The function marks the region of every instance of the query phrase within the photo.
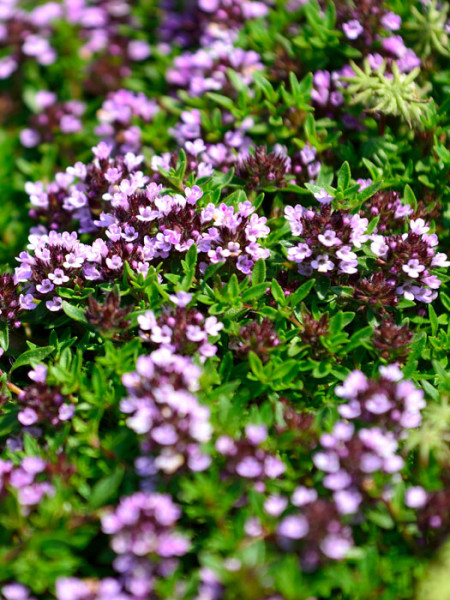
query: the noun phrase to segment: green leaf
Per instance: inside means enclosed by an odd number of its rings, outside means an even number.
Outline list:
[[[404,189],[404,199],[406,203],[412,206],[412,208],[417,209],[417,200],[413,191],[411,187],[407,184]]]
[[[360,203],[361,203],[370,198],[380,189],[382,185],[382,181],[377,181],[372,184],[360,192],[358,193],[357,198],[359,202]]]
[[[5,353],[8,349],[9,345],[9,328],[7,324],[5,323],[1,323],[0,326],[0,347]]]
[[[446,294],[444,292],[440,292],[439,296],[440,300],[444,307],[447,311],[450,311],[450,297]]]
[[[122,482],[124,476],[125,470],[123,467],[118,467],[113,473],[99,480],[95,485],[90,496],[89,501],[90,507],[94,509],[100,508],[115,498]]]
[[[371,326],[367,326],[357,331],[351,336],[348,344],[345,349],[347,353],[356,348],[364,344],[367,340],[371,338],[373,334],[373,330]]]
[[[271,291],[274,298],[279,305],[284,306],[286,303],[286,298],[283,290],[277,281],[274,279],[272,282],[271,287]]]
[[[239,283],[237,277],[235,273],[233,273],[226,287],[226,291],[228,295],[231,300],[235,300],[239,297],[240,293]]]
[[[294,308],[297,307],[300,302],[306,298],[315,284],[315,279],[311,279],[301,285],[294,293],[289,296],[289,305]]]
[[[261,359],[253,352],[249,352],[248,357],[250,367],[254,375],[260,379],[266,379],[263,366]]]
[[[279,95],[274,89],[272,85],[258,70],[253,73],[253,78],[257,87],[261,88],[266,98],[271,102],[275,103],[279,100]]]
[[[212,92],[207,92],[207,96],[217,104],[228,110],[234,114],[236,107],[234,102],[231,98]]]
[[[39,348],[31,349],[27,351],[20,355],[11,367],[10,372],[22,366],[31,364],[33,366],[40,363],[44,359],[54,351],[54,346],[46,346]]]
[[[87,319],[83,310],[71,304],[64,300],[62,306],[65,314],[71,319],[84,324],[88,323]]]
[[[253,268],[252,275],[252,287],[262,283],[266,281],[266,267],[264,259],[260,258],[255,264]]]
[[[242,301],[245,303],[259,298],[265,294],[268,287],[268,284],[264,282],[253,286],[247,290],[242,294]]]
[[[438,328],[438,319],[435,311],[431,304],[429,304],[428,309],[432,333],[434,335],[436,335]]]
[[[184,272],[196,267],[198,254],[196,245],[192,244],[186,254],[185,259],[186,260],[182,261],[184,264],[184,269],[186,269]]]
[[[343,313],[339,312],[331,318],[329,325],[329,331],[333,334],[335,334],[341,332],[344,326],[344,322]]]
[[[348,188],[351,180],[351,172],[349,162],[345,161],[339,170],[338,175],[338,188],[344,190]]]
[[[317,363],[312,372],[313,377],[316,378],[323,378],[325,377],[331,372],[332,368],[332,364],[326,361],[322,361],[318,363]]]
[[[285,382],[291,379],[297,374],[299,367],[299,362],[296,360],[288,360],[280,365],[276,365],[273,376],[275,380],[283,379]]]

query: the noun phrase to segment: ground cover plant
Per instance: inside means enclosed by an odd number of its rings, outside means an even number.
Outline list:
[[[450,157],[450,16],[447,3],[434,0],[159,0],[0,0],[0,597],[5,600],[401,600],[450,599],[450,417],[448,248]]]

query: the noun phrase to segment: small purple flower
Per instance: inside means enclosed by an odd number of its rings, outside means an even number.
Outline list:
[[[55,296],[54,298],[48,301],[46,301],[46,305],[47,309],[53,312],[56,312],[62,310],[62,298]]]
[[[402,20],[400,16],[392,12],[387,12],[381,19],[381,24],[387,29],[393,31],[400,29],[401,24]]]
[[[62,269],[58,268],[52,273],[48,273],[48,277],[54,284],[55,285],[63,285],[64,283],[68,282],[70,278],[68,277]]]
[[[358,38],[364,30],[362,26],[357,19],[353,19],[343,24],[342,28],[348,40],[354,40]]]
[[[29,589],[21,584],[17,583],[12,583],[2,586],[1,590],[5,600],[31,600]]]
[[[280,495],[273,495],[268,497],[264,504],[264,508],[265,512],[271,516],[276,517],[280,516],[284,511],[287,507],[288,503],[288,499]]]
[[[37,306],[34,302],[34,298],[32,294],[28,294],[24,295],[22,293],[19,297],[19,303],[20,307],[24,310],[34,310]]]
[[[18,419],[21,424],[25,426],[29,426],[32,425],[38,421],[38,416],[35,410],[30,408],[25,408],[24,410],[19,412],[18,415]]]
[[[420,264],[419,259],[410,259],[406,265],[402,265],[402,269],[409,277],[414,278],[418,278],[423,271],[425,270],[425,266]]]
[[[334,560],[340,560],[344,558],[352,546],[351,541],[342,536],[330,534],[321,542],[320,548],[325,555],[326,556]]]
[[[249,456],[246,457],[236,465],[236,471],[241,477],[248,478],[256,478],[260,476],[263,471],[263,467],[261,463],[254,457]]]
[[[335,265],[330,259],[328,255],[323,254],[319,254],[315,259],[311,261],[311,267],[319,272],[325,273],[334,269]]]
[[[255,445],[259,445],[267,439],[268,434],[266,426],[262,425],[246,425],[245,431],[247,438],[251,443]]]
[[[335,231],[331,230],[327,230],[324,234],[320,234],[318,235],[318,239],[320,243],[327,247],[338,246],[336,245],[341,245],[342,243],[339,239]]]
[[[37,383],[42,383],[43,385],[46,381],[47,371],[47,367],[43,365],[37,365],[34,369],[34,370],[29,371],[28,374],[29,378]]]
[[[191,301],[192,299],[192,294],[191,294],[187,292],[181,291],[171,295],[170,294],[169,298],[176,306],[183,307],[187,306]]]
[[[414,486],[406,490],[405,498],[405,502],[408,507],[412,508],[419,509],[424,507],[427,501],[427,494],[425,490],[420,486]]]
[[[296,540],[300,539],[306,536],[309,530],[309,526],[308,522],[304,516],[298,515],[291,515],[284,518],[280,523],[277,529],[278,535],[291,539]]]
[[[109,269],[114,270],[118,270],[122,268],[123,264],[123,262],[119,255],[115,255],[110,258],[107,258],[105,262]]]
[[[313,194],[316,200],[321,204],[328,204],[332,202],[333,198],[332,196],[328,194],[324,188],[323,187],[320,191]]]

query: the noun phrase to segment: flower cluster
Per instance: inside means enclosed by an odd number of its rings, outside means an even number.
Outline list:
[[[218,437],[215,443],[216,450],[222,455],[226,457],[225,472],[228,476],[236,475],[243,479],[247,479],[255,483],[255,490],[264,491],[264,483],[266,480],[275,479],[284,473],[286,467],[279,458],[263,449],[261,446],[266,440],[268,435],[267,428],[262,425],[248,425],[245,430],[245,436],[240,439],[234,439],[225,435]]]
[[[343,524],[341,515],[333,502],[319,498],[315,489],[303,486],[299,486],[293,493],[291,499],[292,506],[298,509],[294,512],[291,507],[288,512],[282,517],[277,526],[276,531],[278,542],[285,551],[297,551],[300,555],[303,569],[310,571],[317,568],[319,564],[325,560],[342,560],[346,555],[353,545],[353,541],[350,527]],[[288,502],[286,498],[280,497],[275,507],[273,501],[269,503],[269,499],[265,505],[265,511],[274,516],[278,516],[278,511],[274,512],[274,508],[278,508],[282,513]]]
[[[366,423],[374,423],[393,430],[400,431],[404,428],[413,428],[418,427],[421,421],[421,411],[425,406],[424,394],[421,389],[416,388],[411,381],[403,380],[403,374],[397,366],[392,365],[385,367],[380,367],[380,376],[378,380],[369,380],[364,374],[359,371],[352,372],[340,387],[336,387],[335,394],[346,400],[347,404],[341,405],[338,410],[342,417],[348,419],[359,419]]]
[[[339,513],[344,515],[357,513],[365,495],[369,502],[375,488],[376,474],[385,474],[389,479],[381,479],[385,486],[392,476],[403,468],[404,462],[398,451],[400,441],[405,430],[419,426],[421,419],[421,411],[425,405],[424,395],[411,381],[403,380],[403,375],[397,366],[392,365],[380,368],[380,377],[376,380],[368,379],[361,371],[353,371],[335,391],[337,396],[348,401],[338,407],[339,414],[346,420],[338,421],[330,433],[324,433],[320,439],[321,449],[313,455],[313,461],[317,469],[325,474],[323,481],[324,487],[331,491]]]
[[[158,110],[157,102],[148,98],[142,93],[137,94],[122,88],[116,92],[111,92],[103,103],[97,114],[99,123],[94,132],[119,154],[125,155],[129,153],[137,154],[141,149],[141,130],[139,126],[134,124],[134,121],[147,123],[153,119]]]
[[[54,487],[48,481],[42,480],[48,469],[49,465],[42,458],[35,456],[27,456],[21,460],[20,464],[16,466],[10,461],[0,459],[0,498],[10,490],[15,490],[22,513],[26,515],[30,512],[31,508],[39,504],[45,496],[50,496],[54,494]]]
[[[66,102],[58,102],[55,94],[43,90],[36,93],[35,99],[39,112],[30,119],[30,127],[22,130],[20,136],[22,145],[26,147],[34,147],[44,143],[51,142],[57,133],[70,134],[79,132],[82,128],[82,123],[80,119],[84,113],[86,108],[84,103],[73,100]]]
[[[52,22],[62,16],[62,7],[55,2],[49,2],[35,7],[33,11],[28,12],[22,9],[18,0],[13,0],[2,3],[0,18],[0,48],[10,51],[0,59],[0,79],[7,79],[17,71],[26,60],[33,60],[43,66],[48,66],[55,62],[57,55],[49,40],[52,30]]]
[[[249,352],[254,352],[264,363],[269,359],[271,350],[279,345],[280,341],[276,331],[274,328],[270,319],[264,318],[260,323],[257,321],[251,321],[240,328],[239,335],[230,344],[230,348],[235,352],[238,357],[246,358]]]
[[[285,207],[285,215],[294,236],[301,237],[304,241],[287,249],[288,259],[298,264],[299,273],[310,276],[314,271],[326,274],[349,275],[362,274],[359,265],[358,254],[366,242],[370,242],[370,250],[376,258],[376,271],[369,279],[361,278],[354,296],[362,301],[379,302],[382,295],[390,296],[390,303],[394,304],[397,296],[426,303],[432,302],[441,283],[439,278],[431,272],[435,267],[445,267],[450,264],[445,254],[436,252],[437,236],[429,233],[430,227],[422,218],[410,219],[408,233],[392,233],[392,223],[403,223],[413,211],[409,205],[402,205],[395,195],[392,201],[388,195],[379,196],[361,213],[352,214],[341,210],[333,211],[331,207],[331,197],[324,191],[314,194],[321,205],[320,209],[305,208],[300,205]],[[367,234],[369,220],[364,214],[380,217],[380,228],[371,234]],[[381,206],[387,210],[382,213]]]
[[[47,368],[43,365],[38,365],[36,368],[28,373],[30,379],[36,383],[27,387],[18,395],[18,401],[21,409],[18,415],[19,422],[25,427],[38,425],[42,426],[48,423],[55,426],[71,419],[74,413],[74,408],[73,404],[66,402],[64,397],[58,387],[47,385]]]
[[[26,308],[31,309],[35,307],[34,300],[51,298],[45,301],[47,309],[51,311],[59,311],[62,307],[62,299],[55,294],[58,287],[71,283],[81,282],[80,276],[82,272],[82,268],[90,252],[94,248],[81,243],[78,239],[75,232],[70,235],[67,231],[62,234],[52,231],[48,234],[30,236],[30,243],[29,247],[32,253],[23,251],[18,258],[21,265],[15,269],[15,281],[26,284],[29,291],[25,297],[27,304]],[[89,277],[90,269],[84,271],[84,277]]]
[[[445,267],[450,265],[445,254],[436,252],[438,241],[437,235],[428,233],[431,227],[421,218],[410,221],[408,233],[383,236],[379,234],[372,234],[370,248],[373,253],[377,258],[377,265],[396,288],[396,293],[409,300],[415,300],[426,303],[431,303],[437,296],[436,289],[440,288],[441,282],[438,277],[430,272],[437,267]]]
[[[192,299],[192,295],[185,292],[179,292],[170,297],[171,302],[176,306],[165,306],[160,316],[156,318],[153,311],[148,311],[138,317],[138,322],[141,332],[141,338],[159,347],[166,348],[177,354],[189,356],[197,351],[203,360],[216,354],[218,347],[211,343],[210,338],[216,338],[224,325],[218,321],[216,317],[212,316],[206,318],[200,311],[186,308]]]
[[[192,95],[199,96],[209,91],[231,92],[232,88],[227,77],[227,69],[230,68],[238,74],[243,84],[250,85],[253,80],[253,72],[264,69],[259,56],[255,51],[246,51],[241,48],[237,48],[221,41],[217,41],[208,48],[199,50],[194,53],[185,53],[175,59],[173,66],[168,71],[166,76],[168,83],[179,89],[187,88]]]
[[[382,321],[378,327],[374,331],[373,343],[375,348],[386,361],[391,362],[404,363],[410,351],[410,344],[413,338],[413,334],[407,325],[400,326],[395,324],[392,317]]]
[[[88,322],[101,330],[105,336],[110,336],[116,333],[121,332],[129,327],[131,323],[127,318],[133,307],[131,306],[120,307],[120,296],[113,290],[107,295],[103,304],[99,303],[93,296],[89,296],[88,301],[88,307],[85,314]]]
[[[239,177],[245,181],[246,188],[250,190],[254,189],[259,190],[268,187],[273,187],[277,188],[284,187],[288,162],[285,156],[275,152],[267,153],[266,147],[256,147],[253,153],[250,153],[246,156],[241,158],[237,166],[236,172]]]
[[[234,40],[238,31],[247,20],[256,18],[265,17],[268,13],[270,1],[248,0],[198,0],[198,5],[201,11],[206,17],[204,29],[205,31],[203,43],[207,40],[223,39],[228,40]]]
[[[57,205],[56,218],[64,219],[66,212],[81,221],[83,231],[104,230],[105,239],[97,238],[90,247],[79,242],[75,233],[34,235],[31,243],[36,259],[24,252],[18,259],[24,264],[16,273],[16,280],[26,282],[33,270],[32,281],[41,284],[51,270],[58,269],[57,280],[53,280],[54,286],[68,282],[72,275],[78,275],[85,262],[82,277],[90,281],[120,277],[125,260],[135,271],[146,273],[152,260],[169,258],[174,252],[185,253],[193,243],[197,244],[198,252],[205,257],[200,266],[204,270],[209,263],[225,262],[235,264],[238,270],[248,275],[257,259],[269,257],[269,251],[261,247],[259,240],[270,234],[264,217],[258,217],[249,200],[239,204],[238,209],[222,204],[217,207],[211,203],[199,212],[197,204],[203,195],[200,187],[186,188],[185,195],[161,195],[162,186],[153,182],[148,185],[148,177],[136,170],[144,158],[130,153],[115,159],[108,158],[112,149],[103,142],[94,151],[97,156],[88,166],[78,163],[45,190],[43,184],[28,184],[27,188],[32,204],[38,208],[32,212],[37,216],[43,213],[54,219],[53,206]],[[45,257],[51,246],[64,247],[64,253],[49,255],[45,262],[37,260],[45,247]],[[46,293],[54,289],[47,282],[44,290],[41,285],[37,292]],[[94,218],[98,208],[103,209],[98,219]],[[65,258],[66,251],[71,254],[70,259]],[[74,173],[80,181],[74,183]],[[68,268],[69,273],[59,272]]]
[[[167,576],[176,568],[176,558],[187,553],[190,546],[189,540],[175,529],[181,512],[178,506],[174,504],[170,496],[163,494],[139,492],[127,497],[123,497],[115,510],[109,512],[102,517],[102,531],[111,537],[111,547],[117,556],[114,562],[114,567],[124,581],[124,589],[140,597],[148,596],[153,590],[154,580],[157,575]]]
[[[196,173],[199,178],[212,175],[213,169],[226,172],[241,158],[247,157],[251,143],[251,139],[247,134],[248,130],[254,125],[253,117],[248,117],[237,125],[231,114],[226,113],[223,117],[226,130],[221,141],[214,143],[207,142],[202,127],[200,112],[196,109],[182,111],[179,122],[175,124],[171,132],[178,145],[185,150],[191,171]],[[171,153],[164,153],[163,155],[152,157],[152,168],[157,172],[159,168],[170,169],[172,157]]]
[[[21,294],[13,275],[8,274],[0,275],[0,320],[9,324],[16,328],[21,326],[20,316],[23,311],[35,308],[33,301],[33,297],[29,294]]]
[[[368,222],[367,218],[362,218],[357,214],[353,215],[344,211],[333,211],[329,202],[330,198],[325,195],[318,198],[322,203],[320,209],[305,208],[300,205],[285,207],[285,216],[289,223],[292,234],[297,237],[301,237],[304,241],[288,249],[288,259],[298,264],[298,270],[303,275],[310,275],[315,271],[319,273],[333,273],[349,275],[358,272],[358,259],[355,249],[360,249],[363,243],[369,239],[366,233]]]
[[[57,580],[55,593],[57,600],[138,600],[143,597],[137,593],[137,595],[126,593],[123,589],[123,585],[117,579],[110,577],[100,580],[84,580],[73,577],[61,577]],[[25,596],[22,600],[34,600]]]
[[[80,39],[84,41],[80,52],[82,57],[91,60],[88,71],[87,88],[94,94],[102,93],[118,89],[122,82],[123,78],[130,74],[130,67],[133,62],[146,60],[150,56],[151,50],[147,41],[140,39],[134,39],[122,33],[125,28],[138,29],[142,26],[132,13],[132,2],[125,0],[115,2],[108,0],[98,3],[93,3],[89,0],[76,1],[72,0],[65,0],[65,17],[68,23],[74,26]]]
[[[193,394],[198,388],[199,368],[189,359],[172,353],[168,348],[164,347],[147,356],[140,356],[136,364],[136,372],[126,374],[123,378],[123,383],[127,389],[128,397],[121,401],[121,411],[127,415],[127,425],[143,438],[142,447],[143,451],[152,453],[156,458],[146,462],[146,468],[172,473],[186,464],[189,469],[196,471],[205,469],[209,464],[209,457],[201,452],[200,445],[211,438],[212,429],[209,420],[209,410],[205,406],[201,406]]]
[[[384,58],[395,60],[401,72],[408,72],[420,64],[420,60],[412,49],[407,48],[402,37],[392,33],[400,30],[402,23],[401,17],[397,14],[388,10],[375,0],[364,0],[356,4],[348,4],[339,2],[337,8],[337,20],[348,42],[360,48],[368,57],[374,69],[379,67]],[[376,51],[371,51],[381,37],[381,46],[377,44]]]

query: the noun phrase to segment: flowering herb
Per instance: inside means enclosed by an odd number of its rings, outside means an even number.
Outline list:
[[[447,599],[450,525],[450,378],[448,373],[450,293],[448,289],[449,124],[448,11],[445,2],[348,0],[51,0],[0,0],[0,192],[0,600],[270,600]]]

